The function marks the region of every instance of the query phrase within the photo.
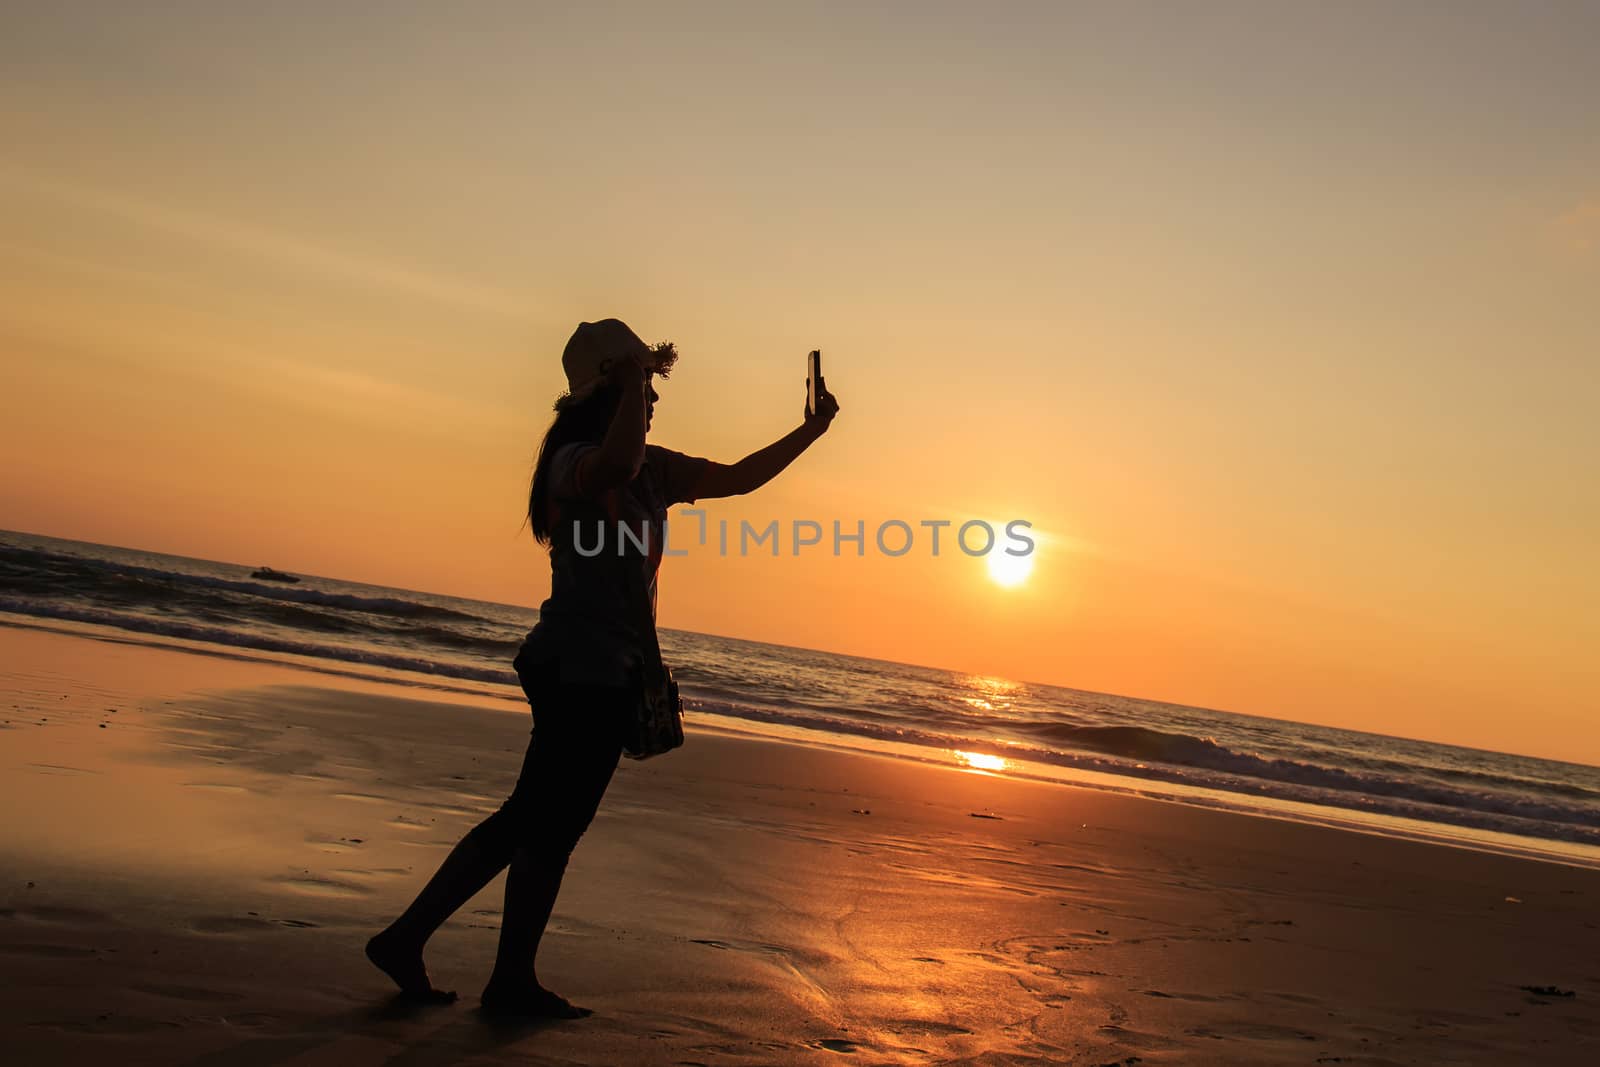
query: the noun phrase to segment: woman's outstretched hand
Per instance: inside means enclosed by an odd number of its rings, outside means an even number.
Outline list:
[[[822,385],[818,391],[816,413],[805,410],[804,425],[818,434],[825,433],[839,409],[838,400]]]

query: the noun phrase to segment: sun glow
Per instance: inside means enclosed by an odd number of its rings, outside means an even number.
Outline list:
[[[1033,568],[1033,554],[1018,556],[1008,554],[1004,549],[997,547],[986,555],[986,562],[991,579],[1003,587],[1014,587],[1023,583],[1029,576]]]

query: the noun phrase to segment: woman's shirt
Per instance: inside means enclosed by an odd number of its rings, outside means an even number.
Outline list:
[[[578,480],[578,464],[582,456],[598,445],[574,442],[557,450],[549,460],[551,595],[540,608],[540,619],[526,639],[517,661],[532,664],[558,659],[561,680],[578,684],[620,685],[650,655],[655,615],[656,579],[664,544],[668,508],[679,503],[692,503],[708,461],[654,445],[646,445],[644,462],[632,482],[601,493],[586,492]]]

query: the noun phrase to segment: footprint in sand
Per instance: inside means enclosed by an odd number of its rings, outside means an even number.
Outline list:
[[[942,1036],[946,1037],[972,1034],[972,1030],[956,1025],[932,1020],[903,1019],[892,1021],[886,1024],[886,1028],[897,1035]]]
[[[95,950],[74,946],[43,944],[10,944],[0,946],[0,954],[34,957],[38,958],[77,959],[91,958],[96,955]]]
[[[308,875],[281,877],[270,880],[286,889],[299,893],[315,896],[345,898],[357,898],[369,896],[374,892],[371,888],[351,882]]]
[[[842,1054],[850,1054],[856,1052],[860,1047],[857,1043],[843,1039],[830,1039],[821,1039],[814,1043],[814,1047]]]
[[[25,921],[87,925],[109,925],[115,922],[112,917],[104,913],[88,909],[56,906],[35,906],[15,909],[7,909],[0,917]]]
[[[34,1027],[74,1033],[136,1035],[171,1029],[182,1029],[182,1024],[174,1021],[149,1019],[105,1013],[91,1019],[32,1023]]]
[[[1318,1039],[1316,1035],[1300,1030],[1247,1020],[1226,1020],[1207,1025],[1191,1028],[1186,1031],[1189,1035],[1204,1038],[1272,1042],[1313,1041]]]
[[[1135,990],[1145,996],[1160,999],[1172,999],[1186,1002],[1199,1003],[1215,1003],[1234,998],[1223,995],[1212,995],[1176,992],[1169,992],[1152,989]]]
[[[419,807],[446,815],[464,817],[474,816],[480,814],[479,810],[475,808],[470,809],[448,804],[438,803],[419,803]]]
[[[1147,1052],[1173,1052],[1183,1050],[1187,1047],[1183,1042],[1161,1035],[1125,1028],[1118,1023],[1099,1027],[1098,1032],[1107,1038],[1120,1044]]]
[[[41,773],[59,775],[87,775],[98,774],[99,772],[83,768],[70,766],[39,763],[33,763],[28,765]]]
[[[138,984],[130,987],[133,991],[163,998],[195,1002],[229,1002],[243,1000],[242,995],[219,990],[179,985],[155,984]]]
[[[378,877],[392,877],[401,876],[411,873],[405,868],[385,868],[340,868],[333,871],[334,875],[340,876],[340,880],[350,879],[359,884],[362,880]]]
[[[190,920],[190,927],[199,933],[220,934],[242,933],[274,928],[274,923],[257,917],[237,916],[206,916]]]

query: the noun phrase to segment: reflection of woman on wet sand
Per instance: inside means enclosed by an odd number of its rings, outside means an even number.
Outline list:
[[[649,348],[623,322],[613,319],[579,325],[562,354],[568,386],[539,452],[530,494],[529,517],[535,537],[550,548],[552,592],[513,664],[533,710],[535,726],[519,779],[506,802],[462,839],[406,911],[367,945],[367,955],[412,998],[446,1004],[456,997],[431,985],[422,950],[436,928],[509,865],[497,960],[481,999],[486,1011],[516,1015],[574,1017],[589,1013],[541,986],[536,969],[537,950],[559,889],[569,855],[595,814],[622,751],[623,726],[638,702],[637,674],[655,644],[634,620],[653,628],[655,586],[667,508],[676,503],[748,493],[771,480],[826,431],[839,405],[825,391],[797,429],[733,465],[720,464],[644,443],[658,396],[651,379],[667,376],[677,356],[670,344]],[[618,522],[649,531],[646,553],[616,554]],[[574,549],[574,529],[582,529],[585,550],[592,550],[597,524],[608,532],[607,550],[587,557]]]

